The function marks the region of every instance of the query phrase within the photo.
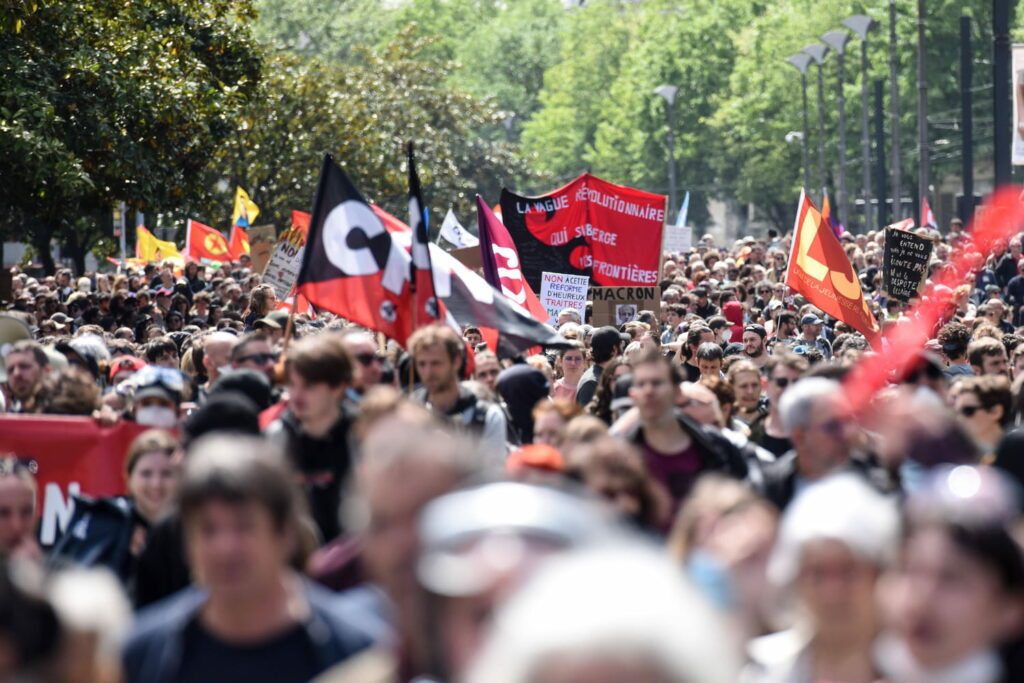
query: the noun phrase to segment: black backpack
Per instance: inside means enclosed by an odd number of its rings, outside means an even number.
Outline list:
[[[124,580],[129,576],[133,559],[131,553],[131,542],[136,525],[145,523],[135,510],[130,500],[123,497],[95,499],[84,496],[73,496],[74,508],[71,518],[63,536],[56,542],[50,553],[49,562],[50,566],[65,566],[69,564],[88,567],[105,566]]]

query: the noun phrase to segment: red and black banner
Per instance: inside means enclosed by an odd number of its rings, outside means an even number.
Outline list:
[[[516,246],[524,275],[534,291],[539,291],[543,272],[589,276],[593,286],[652,286],[659,281],[659,261],[665,215],[666,197],[607,182],[589,174],[584,174],[556,191],[540,197],[522,197],[503,188],[500,201],[503,221]]]

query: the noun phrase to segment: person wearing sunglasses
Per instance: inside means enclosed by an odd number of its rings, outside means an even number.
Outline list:
[[[361,329],[344,333],[343,339],[347,348],[356,361],[351,390],[348,396],[357,403],[370,388],[381,383],[383,371],[383,357],[380,353],[376,342],[371,333]]]
[[[960,380],[958,390],[953,397],[953,407],[957,419],[977,444],[984,459],[994,453],[1012,417],[1012,396],[1009,381],[1004,375],[984,375],[975,377],[965,377]]]
[[[842,387],[837,382],[819,377],[804,378],[788,388],[778,402],[778,414],[793,445],[792,449],[765,467],[765,496],[781,510],[785,509],[800,491],[809,485],[851,464],[851,436],[848,431],[849,421],[843,416]]]
[[[275,383],[276,379],[275,367],[280,355],[273,350],[270,339],[264,332],[251,332],[235,342],[229,354],[231,369],[248,369],[256,371],[266,375],[272,387]]]
[[[779,457],[783,455],[793,447],[788,431],[783,423],[779,409],[780,400],[789,387],[797,381],[808,368],[808,361],[801,356],[781,352],[769,357],[764,369],[767,380],[765,391],[768,402],[768,412],[753,419],[750,424],[750,440]]]

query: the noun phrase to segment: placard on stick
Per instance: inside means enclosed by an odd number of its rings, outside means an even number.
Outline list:
[[[277,241],[276,228],[272,225],[260,225],[249,228],[250,255],[252,260],[254,271],[262,273],[265,269]]]
[[[549,317],[548,323],[555,324],[561,311],[567,309],[575,309],[579,314],[582,321],[585,317],[585,310],[588,293],[589,277],[585,275],[571,275],[567,274],[543,272],[539,299],[546,309]]]
[[[885,232],[883,274],[883,282],[884,288],[890,298],[905,302],[918,296],[920,288],[926,278],[933,245],[930,239],[905,230],[886,228]]]
[[[623,287],[589,287],[588,297],[592,302],[591,324],[595,327],[610,325],[617,327],[635,318],[642,310],[650,310],[657,313],[660,307],[660,288],[656,286],[640,287],[621,286]]]

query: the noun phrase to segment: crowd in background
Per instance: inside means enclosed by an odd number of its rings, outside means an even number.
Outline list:
[[[946,293],[950,304],[912,364],[854,413],[844,385],[853,365],[891,350],[818,310],[785,284],[791,237],[770,233],[721,246],[705,235],[690,253],[664,255],[659,310],[644,310],[620,326],[594,325],[589,312],[561,311],[555,325],[568,345],[514,358],[496,357],[477,328],[424,327],[405,346],[322,311],[289,312],[246,260],[221,266],[154,264],[124,272],[34,276],[13,268],[12,294],[0,316],[1,412],[82,416],[107,426],[133,422],[141,431],[124,454],[125,496],[101,499],[78,496],[60,538],[41,546],[35,468],[0,446],[0,679],[30,681],[436,681],[576,683],[694,681],[992,682],[1024,679],[1024,535],[1024,263],[1019,235],[998,247],[970,281]],[[913,305],[887,298],[883,285],[883,233],[879,231],[841,239],[883,333],[914,315]],[[917,230],[934,241],[930,276],[971,243],[956,222],[947,232]]]

